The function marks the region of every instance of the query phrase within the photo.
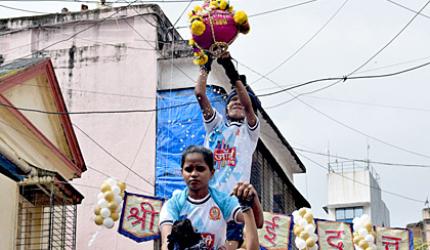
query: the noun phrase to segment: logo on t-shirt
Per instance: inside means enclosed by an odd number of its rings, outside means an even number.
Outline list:
[[[210,209],[209,214],[209,216],[210,220],[214,220],[214,221],[222,219],[221,218],[221,213],[220,209],[216,206],[214,206]]]
[[[214,150],[214,160],[216,164],[216,169],[220,169],[220,168],[228,166],[235,167],[236,165],[236,147],[232,147],[227,143],[225,143],[224,139],[222,142],[218,140]]]

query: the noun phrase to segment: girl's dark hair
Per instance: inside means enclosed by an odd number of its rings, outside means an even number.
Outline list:
[[[185,159],[188,154],[197,153],[201,154],[202,155],[205,162],[209,167],[210,170],[214,170],[214,159],[212,151],[207,148],[203,147],[204,146],[190,145],[192,146],[188,146],[184,152],[183,152],[181,160],[181,168],[182,170],[185,160]]]
[[[179,250],[188,249],[198,244],[202,239],[201,235],[195,232],[191,222],[189,219],[184,219],[186,220],[175,221],[172,227],[171,233],[168,237],[168,250]],[[197,249],[201,250],[200,248]]]

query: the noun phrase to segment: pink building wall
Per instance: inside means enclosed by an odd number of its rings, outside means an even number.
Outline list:
[[[157,7],[141,5],[128,8],[65,14],[56,14],[36,17],[9,19],[5,25],[14,32],[0,37],[0,52],[7,62],[22,57],[30,55],[33,51],[43,50],[42,54],[51,58],[69,111],[120,110],[154,109],[156,105],[157,74],[157,60],[159,56],[157,49],[157,17],[161,12]],[[75,129],[88,169],[81,178],[73,182],[75,186],[86,198],[78,208],[77,249],[152,249],[153,241],[139,244],[117,233],[117,222],[114,229],[106,229],[95,225],[93,221],[93,210],[97,199],[98,187],[107,177],[101,173],[123,180],[130,184],[127,191],[152,195],[154,190],[150,183],[154,183],[156,112],[146,113],[100,114],[71,115],[72,122],[76,125]],[[115,160],[94,143],[93,140],[124,164],[139,173],[141,177],[136,176]],[[71,35],[88,28],[89,29],[73,37]],[[80,129],[92,138],[87,137]],[[40,25],[39,28],[28,29]]]

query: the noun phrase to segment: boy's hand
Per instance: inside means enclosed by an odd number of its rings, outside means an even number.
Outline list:
[[[239,182],[239,184],[238,182],[234,188],[233,187],[232,195],[235,195],[238,199],[242,209],[242,211],[245,211],[251,208],[252,204],[253,204],[254,198],[257,194],[257,192],[253,186],[252,184]]]

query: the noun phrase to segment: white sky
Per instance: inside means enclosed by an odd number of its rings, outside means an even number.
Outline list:
[[[370,146],[369,154],[371,161],[430,165],[430,97],[430,66],[405,74],[381,79],[349,80],[319,92],[302,96],[301,100],[336,120],[352,127],[347,128],[295,100],[275,108],[267,108],[291,98],[287,93],[261,98],[264,107],[292,146],[323,153],[330,149],[331,154],[358,159],[367,159],[367,145]],[[340,77],[348,74],[367,60],[394,37],[415,14],[386,0],[349,0],[344,7],[324,29],[295,56],[268,77],[281,85],[290,85],[327,77]],[[242,63],[263,74],[268,72],[290,56],[319,30],[346,0],[318,0],[305,5],[251,18],[251,31],[248,35],[239,37],[231,48],[232,55]],[[383,197],[391,213],[391,225],[404,227],[407,223],[419,221],[424,202],[430,193],[430,168],[422,168],[373,165],[380,176],[380,186],[385,190],[423,201],[422,203],[411,201],[385,193]],[[357,75],[379,74],[390,73],[430,61],[430,5],[422,12],[428,16],[418,16],[403,33],[375,58],[368,63]],[[317,216],[324,217],[322,206],[327,205],[326,171],[300,155],[309,173],[296,176],[295,183],[310,202]],[[59,12],[63,6],[72,11],[80,10],[80,3],[8,1],[0,1],[1,5],[43,12]],[[251,14],[304,2],[297,0],[232,0],[232,4],[238,9],[242,9]],[[187,3],[166,3],[160,5],[172,22],[176,20]],[[278,89],[273,83],[264,79],[252,84],[253,89],[259,94]],[[412,10],[419,10],[428,0],[394,0]],[[33,14],[10,10],[0,6],[0,18]],[[307,92],[329,84],[321,82],[305,87],[296,89],[297,93]],[[327,157],[303,153],[307,157],[327,167]],[[250,83],[260,77],[241,65],[238,70],[247,74]],[[418,153],[424,156],[415,155],[385,144],[380,141]],[[178,23],[179,27],[187,24],[187,19],[185,15]],[[189,37],[188,29],[180,29],[185,39]],[[378,70],[363,72],[363,71],[384,67]],[[90,8],[94,8],[95,4],[89,4]],[[391,67],[384,66],[399,64]]]

